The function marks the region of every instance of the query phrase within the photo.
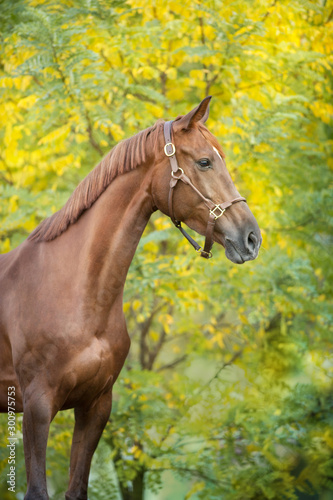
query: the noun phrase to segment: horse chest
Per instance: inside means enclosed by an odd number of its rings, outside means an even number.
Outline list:
[[[64,408],[66,408],[78,405],[81,401],[85,404],[89,404],[92,397],[95,399],[97,394],[102,394],[109,391],[117,378],[125,360],[128,350],[128,343],[124,340],[115,344],[111,348],[109,342],[105,339],[99,339],[95,337],[88,346],[69,360],[66,372],[62,382],[67,386],[68,395]]]

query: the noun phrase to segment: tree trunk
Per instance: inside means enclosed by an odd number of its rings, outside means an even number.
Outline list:
[[[132,483],[132,487],[127,487],[124,485],[120,485],[123,500],[143,500],[144,496],[144,477],[145,469],[143,468],[138,471],[137,475],[133,481]]]

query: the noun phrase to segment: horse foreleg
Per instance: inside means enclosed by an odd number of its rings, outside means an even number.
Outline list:
[[[41,393],[40,388],[34,387],[30,387],[24,391],[23,437],[26,465],[26,469],[28,486],[25,500],[48,500],[46,480],[46,451],[49,429],[50,424],[55,414],[53,407],[53,398],[50,392],[46,391]]]
[[[88,481],[92,457],[97,446],[102,433],[108,420],[111,410],[111,400],[112,402],[111,391],[100,397],[94,405],[90,409],[86,411],[80,408],[75,408],[75,425],[72,444],[70,468],[70,478],[69,487],[65,496],[66,500],[87,500]]]

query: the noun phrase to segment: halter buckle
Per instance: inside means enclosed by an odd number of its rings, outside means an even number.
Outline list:
[[[174,155],[176,151],[175,145],[171,142],[167,143],[166,143],[164,147],[164,151],[166,156],[170,157]],[[170,146],[172,147],[172,152],[170,153],[167,152],[167,147]]]
[[[210,210],[210,214],[214,216],[215,220],[222,216],[224,214],[225,210],[226,209],[222,209],[219,205],[217,205],[212,209]],[[218,209],[220,212],[221,213],[216,212]]]
[[[211,251],[208,252],[202,249],[204,248],[200,247],[197,249],[194,250],[200,255],[200,256],[204,258],[209,259],[213,257],[213,255]]]

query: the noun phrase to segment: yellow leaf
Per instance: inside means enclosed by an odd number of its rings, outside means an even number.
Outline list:
[[[110,128],[113,136],[116,141],[119,141],[123,139],[125,133],[124,132],[119,125],[113,123]]]
[[[18,195],[13,195],[9,200],[8,209],[10,213],[17,211],[18,207],[18,199],[19,199]]]
[[[150,336],[152,340],[156,342],[159,338],[159,336],[158,332],[154,331],[155,330],[150,330],[149,335]]]
[[[184,498],[186,500],[190,499],[194,494],[199,492],[203,490],[205,487],[205,482],[201,481],[194,484],[194,486],[188,492]]]
[[[141,301],[137,300],[134,301],[132,306],[134,311],[138,310],[139,309],[141,305]]]
[[[130,304],[129,302],[125,302],[123,305],[123,310],[125,314],[130,308]]]
[[[169,68],[166,70],[166,74],[168,78],[168,79],[173,80],[177,79],[177,72],[176,68],[171,67],[173,68]]]
[[[52,143],[61,139],[64,140],[69,135],[70,131],[70,126],[71,125],[67,124],[54,130],[42,138],[38,143],[38,145],[49,144],[47,143]]]
[[[37,100],[37,96],[33,95],[31,95],[21,99],[18,103],[18,107],[24,109],[29,109],[35,104]]]
[[[182,88],[174,86],[172,89],[168,90],[167,95],[168,99],[172,100],[170,101],[175,101],[183,98],[184,96],[184,91]]]
[[[2,252],[5,253],[9,252],[11,250],[10,239],[8,238],[6,238],[2,244]]]
[[[239,316],[242,322],[242,323],[247,324],[249,324],[248,318],[243,314],[240,314]]]
[[[79,133],[75,135],[75,141],[79,144],[88,140],[87,136],[86,136],[82,134]]]

